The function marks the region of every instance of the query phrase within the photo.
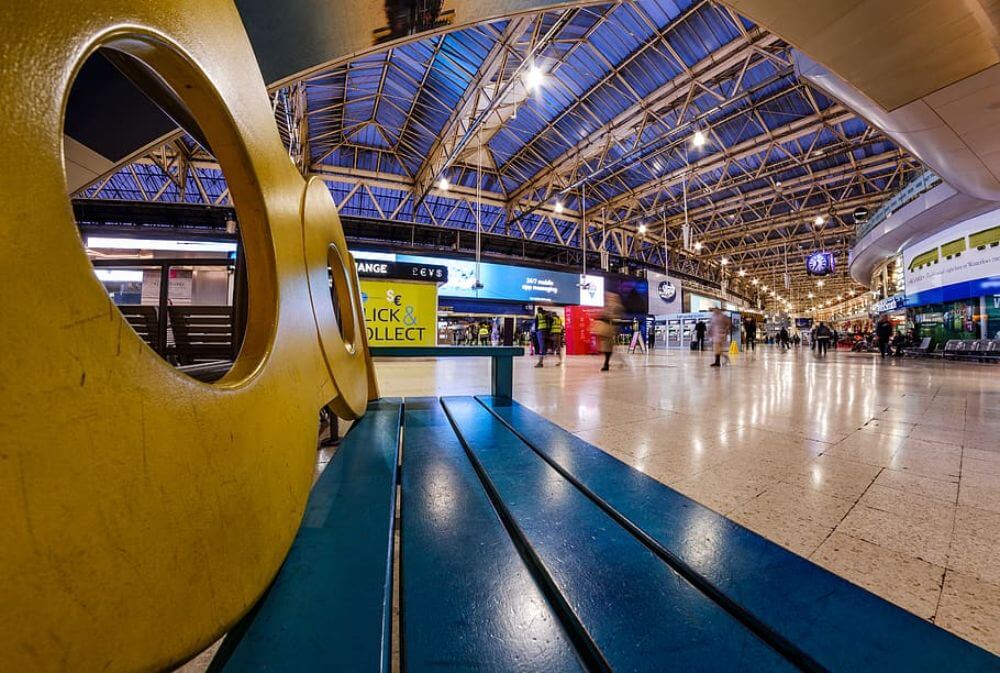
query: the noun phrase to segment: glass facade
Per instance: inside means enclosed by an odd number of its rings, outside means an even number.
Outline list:
[[[982,318],[979,297],[966,300],[916,307],[908,310],[908,319],[918,330],[918,338],[931,337],[935,345],[954,339],[981,339],[981,330],[980,323]],[[997,309],[996,320],[997,329],[1000,329],[1000,309]]]
[[[1000,294],[986,297],[987,338],[994,339],[1000,339]]]

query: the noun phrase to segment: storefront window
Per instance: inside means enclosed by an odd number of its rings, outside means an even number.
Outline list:
[[[987,335],[989,339],[1000,339],[1000,295],[986,296]]]
[[[969,300],[924,306],[913,309],[912,320],[919,330],[919,338],[931,337],[934,345],[955,339],[980,339],[979,314],[979,298]],[[1000,322],[1000,309],[996,317]]]

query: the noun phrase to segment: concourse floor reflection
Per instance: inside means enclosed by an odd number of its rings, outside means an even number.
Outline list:
[[[529,357],[515,363],[514,398],[557,423],[692,498],[891,601],[999,654],[1000,648],[1000,367],[912,360],[880,361],[877,356],[833,352],[820,361],[806,348],[784,352],[761,346],[755,354],[740,354],[728,368],[711,369],[709,354],[657,351],[649,355],[616,354],[610,373],[602,374],[598,357],[574,356],[557,368],[554,360],[537,370]],[[384,396],[475,394],[488,393],[489,361],[462,359],[383,361],[377,365]]]

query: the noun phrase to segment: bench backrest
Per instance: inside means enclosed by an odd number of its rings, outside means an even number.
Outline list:
[[[188,364],[200,360],[217,360],[231,357],[233,349],[232,310],[230,306],[170,306],[168,310],[175,344],[176,356],[180,364]]]
[[[150,305],[118,305],[119,309],[125,319],[141,338],[154,349],[159,350],[159,323],[157,307]]]

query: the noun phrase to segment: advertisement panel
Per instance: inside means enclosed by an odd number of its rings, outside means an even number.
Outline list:
[[[581,275],[579,282],[579,305],[590,307],[604,307],[605,277],[592,275]]]
[[[649,288],[649,313],[660,316],[673,313],[678,313],[682,311],[682,283],[679,279],[660,273],[652,271],[647,271],[647,277]]]
[[[515,301],[530,303],[548,303],[568,305],[579,304],[584,297],[579,286],[581,281],[579,274],[489,263],[480,263],[480,278],[481,288],[476,288],[476,261],[405,255],[397,255],[397,261],[444,265],[448,267],[447,282],[440,286],[441,297],[458,297]],[[587,293],[588,301],[600,302],[588,305],[603,306],[603,278],[597,278],[597,282],[591,284],[595,288],[595,299],[590,299]],[[596,290],[599,282],[600,292]]]
[[[360,285],[369,344],[379,346],[434,346],[436,342],[437,286],[433,283],[361,278]]]
[[[905,289],[908,296],[957,284],[1000,276],[1000,210],[995,210],[949,228],[936,235],[903,249]]]

